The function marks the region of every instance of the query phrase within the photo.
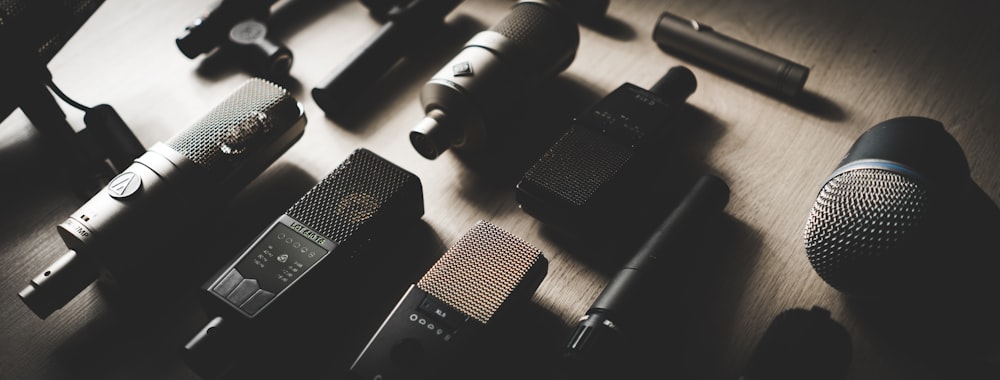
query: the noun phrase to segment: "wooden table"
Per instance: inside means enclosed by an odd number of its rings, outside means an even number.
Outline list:
[[[941,359],[959,349],[913,339],[899,340],[821,280],[809,264],[803,246],[803,226],[820,186],[856,138],[875,123],[898,116],[913,115],[939,119],[964,148],[973,178],[994,201],[1000,199],[1000,131],[993,123],[1000,121],[1000,23],[995,22],[1000,6],[991,1],[656,1],[613,0],[604,24],[580,27],[581,42],[570,68],[539,91],[552,106],[530,108],[545,122],[565,122],[626,81],[649,87],[670,67],[683,64],[696,73],[698,88],[687,100],[698,115],[697,134],[675,146],[689,153],[687,165],[718,174],[732,187],[724,225],[712,231],[706,250],[677,253],[701,257],[687,268],[670,267],[674,287],[651,301],[650,313],[663,315],[667,340],[648,350],[664,362],[649,378],[736,379],[771,320],[784,309],[820,306],[851,333],[853,354],[847,379],[940,379],[973,367],[981,378],[999,378],[972,362]],[[474,34],[502,19],[513,2],[467,0],[447,17],[449,31],[419,55],[407,58],[365,95],[358,117],[338,122],[325,117],[308,92],[380,27],[359,1],[303,1],[277,4],[275,35],[295,53],[290,90],[304,106],[308,121],[304,137],[233,201],[221,219],[231,223],[212,240],[191,243],[223,258],[232,256],[267,223],[356,149],[363,146],[418,175],[423,183],[426,210],[420,228],[400,235],[417,243],[401,248],[433,259],[480,220],[488,220],[541,249],[550,263],[549,272],[532,299],[536,314],[522,322],[543,333],[524,347],[560,344],[571,325],[583,314],[617,267],[583,259],[587,245],[549,233],[543,224],[518,208],[513,187],[528,161],[524,157],[476,167],[450,151],[433,161],[419,156],[406,137],[411,127],[424,116],[417,96],[422,84]],[[191,287],[180,287],[181,299],[158,307],[136,306],[102,286],[92,286],[45,321],[32,314],[16,296],[29,280],[66,250],[54,228],[82,203],[52,174],[60,163],[48,159],[36,130],[18,110],[0,128],[0,314],[0,379],[196,378],[176,354],[182,345],[206,321]],[[57,84],[79,102],[112,104],[146,147],[184,130],[248,78],[247,73],[226,65],[211,69],[180,54],[173,40],[208,4],[203,1],[106,1],[49,65]],[[804,101],[794,102],[768,95],[660,50],[650,36],[661,11],[699,20],[732,37],[811,67]],[[71,124],[82,127],[81,112],[64,106]],[[328,357],[333,366],[350,358]],[[630,252],[604,252],[620,259]],[[927,330],[951,327],[928,325]]]

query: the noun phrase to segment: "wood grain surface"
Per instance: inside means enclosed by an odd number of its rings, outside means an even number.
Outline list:
[[[989,1],[678,0],[668,1],[612,0],[605,22],[580,27],[581,41],[571,67],[541,88],[529,104],[511,112],[534,128],[561,131],[573,117],[624,82],[649,87],[670,67],[683,64],[695,73],[699,86],[688,99],[692,113],[691,134],[672,144],[686,161],[671,164],[721,176],[733,190],[721,225],[702,236],[704,242],[666,262],[671,286],[648,300],[650,316],[662,319],[658,340],[645,355],[651,360],[646,378],[737,379],[770,321],[784,309],[821,306],[851,334],[853,351],[847,379],[1000,379],[996,357],[920,338],[927,332],[947,333],[956,326],[927,324],[911,331],[893,332],[895,323],[870,316],[822,280],[810,266],[803,247],[803,226],[821,185],[859,134],[881,121],[898,116],[923,116],[939,120],[964,148],[973,180],[996,202],[1000,196],[1000,70],[1000,3]],[[406,134],[423,116],[418,96],[421,87],[474,34],[505,16],[513,1],[465,0],[447,19],[448,30],[396,66],[363,96],[356,116],[342,120],[327,119],[308,91],[381,27],[359,1],[298,1],[277,3],[272,34],[296,55],[287,87],[304,106],[308,121],[304,137],[231,203],[214,231],[188,243],[198,253],[201,274],[234,254],[277,215],[357,148],[365,147],[421,177],[426,210],[419,229],[400,233],[403,250],[422,259],[394,281],[404,286],[479,220],[488,220],[541,249],[549,261],[549,272],[534,296],[531,317],[520,322],[530,334],[517,335],[529,353],[547,353],[538,346],[558,345],[604,286],[617,265],[628,253],[557,234],[518,208],[513,185],[539,152],[537,141],[507,147],[489,159],[474,161],[450,151],[433,161],[421,157],[411,146]],[[110,286],[93,285],[45,321],[30,313],[16,293],[66,249],[54,227],[82,204],[54,174],[61,163],[48,155],[34,126],[17,110],[0,127],[0,379],[196,379],[178,356],[179,349],[206,320],[196,297],[198,283],[177,282],[178,299],[136,303]],[[49,64],[55,83],[82,104],[111,103],[145,146],[168,139],[194,122],[248,78],[248,74],[225,62],[183,57],[173,39],[209,5],[207,1],[107,0]],[[771,96],[660,49],[650,37],[662,11],[700,20],[727,35],[810,67],[804,95],[795,101]],[[333,371],[354,357],[322,351],[322,344],[297,359],[281,356],[290,371],[260,369],[260,377],[319,377],[298,367]],[[333,300],[322,311],[295,323],[296,336],[311,334],[323,313],[348,311]],[[507,374],[532,371],[528,361],[503,363]],[[82,113],[64,106],[70,124],[82,127]],[[918,305],[902,315],[917,318],[936,304]],[[492,378],[492,368],[480,368],[466,378]],[[382,317],[376,312],[370,324],[335,328],[365,331]],[[271,353],[263,347],[256,361],[267,362]],[[186,236],[165,236],[157,245]],[[274,350],[295,351],[295,345]]]

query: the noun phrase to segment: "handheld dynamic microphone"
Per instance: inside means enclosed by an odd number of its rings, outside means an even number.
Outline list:
[[[826,380],[842,380],[847,378],[853,351],[850,334],[844,327],[831,318],[828,310],[815,306],[810,310],[796,308],[785,310],[774,318],[755,348],[738,380],[790,380],[803,379]]]
[[[358,149],[262,232],[247,249],[207,281],[203,289],[206,296],[206,309],[215,316],[184,347],[183,355],[186,362],[203,377],[214,377],[225,371],[233,359],[243,354],[246,348],[264,344],[263,331],[274,330],[273,326],[287,326],[288,310],[301,310],[331,296],[340,284],[351,283],[348,279],[370,269],[371,261],[369,250],[374,242],[397,233],[424,215],[422,187],[418,177],[366,149]]]
[[[860,136],[822,187],[804,228],[804,244],[810,263],[823,280],[841,292],[864,296],[881,296],[904,290],[939,288],[960,279],[974,280],[979,277],[970,275],[977,265],[982,266],[994,253],[981,251],[989,245],[984,240],[1000,229],[1000,209],[971,178],[967,161],[958,143],[938,121],[921,117],[899,117],[879,123]],[[943,278],[951,279],[946,281],[932,281]]]
[[[412,51],[413,46],[442,29],[445,16],[455,8],[462,0],[413,0],[392,8],[387,14],[388,20],[368,41],[318,85],[312,89],[311,93],[314,99],[327,115],[336,116],[349,112],[354,108],[362,93],[408,53]]]
[[[441,257],[416,284],[411,285],[350,368],[351,373],[363,379],[381,379],[385,380],[437,378],[447,371],[464,350],[469,350],[491,321],[497,318],[505,310],[511,309],[514,303],[528,301],[546,275],[547,261],[540,251],[522,240],[488,222],[480,221]]]
[[[572,120],[569,128],[536,163],[528,169],[516,186],[516,198],[522,210],[542,221],[575,232],[607,230],[610,224],[619,225],[625,214],[631,219],[640,208],[622,204],[632,200],[646,202],[660,192],[648,185],[650,173],[662,164],[641,156],[643,151],[652,149],[677,129],[675,120],[684,100],[696,89],[696,80],[692,72],[681,65],[670,69],[649,91],[629,83],[623,84],[599,102]]]
[[[473,151],[481,148],[493,134],[504,133],[500,125],[517,105],[516,100],[525,96],[541,81],[555,76],[569,66],[574,59],[579,42],[579,29],[573,16],[563,7],[555,3],[528,0],[515,4],[509,14],[488,30],[476,34],[459,53],[426,83],[421,91],[420,99],[427,116],[414,127],[409,136],[412,146],[425,158],[434,159],[450,147]]]
[[[219,0],[202,15],[185,28],[184,33],[175,39],[178,48],[187,57],[193,59],[202,54],[207,54],[218,48],[224,47],[235,53],[235,60],[246,66],[249,71],[256,75],[272,78],[286,77],[292,65],[293,57],[292,52],[284,45],[270,38],[266,21],[271,12],[270,8],[278,0]]]
[[[181,232],[194,221],[212,216],[237,192],[264,170],[302,136],[306,120],[301,105],[284,89],[270,82],[255,78],[248,81],[191,127],[164,143],[157,143],[61,224],[57,231],[70,250],[35,278],[18,295],[37,316],[44,318],[67,303],[103,273],[122,285],[141,282],[165,274],[165,269],[186,261],[175,252],[158,252],[150,243]]]
[[[664,219],[640,248],[609,282],[578,323],[564,347],[560,370],[572,374],[568,378],[577,378],[589,374],[587,378],[607,378],[591,375],[617,371],[616,358],[628,344],[627,336],[636,332],[629,330],[637,314],[648,302],[639,295],[642,288],[649,286],[649,280],[657,276],[657,272],[669,255],[682,253],[676,251],[687,236],[703,227],[710,218],[719,214],[728,202],[730,190],[723,180],[713,175],[704,175],[697,180],[675,209]]]

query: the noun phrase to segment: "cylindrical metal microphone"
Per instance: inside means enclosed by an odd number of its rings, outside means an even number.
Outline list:
[[[939,279],[973,277],[967,274],[987,257],[972,254],[986,247],[977,247],[973,244],[995,231],[1000,223],[1000,209],[971,179],[967,162],[959,144],[938,121],[921,117],[898,117],[878,124],[861,135],[821,189],[804,228],[804,244],[810,263],[823,280],[844,293],[873,297],[920,289],[940,288],[955,281]],[[944,261],[943,252],[950,252]]]
[[[274,326],[287,326],[287,315],[315,305],[316,300],[339,297],[333,289],[350,288],[351,279],[357,279],[360,273],[370,272],[372,262],[370,249],[374,242],[398,233],[420,218],[424,213],[422,187],[418,177],[366,149],[358,149],[278,218],[242,253],[225,266],[204,285],[206,310],[214,317],[184,346],[183,359],[202,377],[211,378],[225,372],[235,359],[245,353],[246,348],[266,345],[265,332],[286,330]]]
[[[57,227],[58,231],[70,251],[35,278],[18,294],[28,307],[43,319],[67,303],[92,282],[103,272],[121,285],[158,275],[156,264],[166,260],[175,265],[185,261],[175,253],[163,254],[149,244],[183,231],[192,221],[211,217],[237,192],[263,171],[302,136],[306,121],[302,106],[284,89],[272,83],[256,78],[247,82],[195,124],[164,143],[157,143]]]
[[[548,262],[539,250],[495,225],[481,220],[441,257],[416,284],[411,285],[350,368],[351,373],[363,379],[380,379],[384,380],[438,378],[464,349],[468,349],[499,312],[510,309],[513,303],[527,301],[545,277]]]
[[[570,378],[576,378],[588,373],[614,373],[617,369],[613,363],[616,359],[615,354],[621,352],[629,340],[624,338],[629,333],[630,323],[647,300],[639,296],[641,289],[649,285],[649,279],[654,278],[668,255],[679,254],[676,250],[688,235],[704,227],[706,221],[719,214],[729,201],[730,189],[723,180],[713,175],[704,175],[697,180],[675,209],[659,225],[641,247],[610,281],[580,320],[564,347],[562,368]]]
[[[800,64],[722,34],[705,24],[694,20],[689,20],[663,11],[654,29],[652,38],[662,48],[687,55],[706,63],[712,68],[719,70],[771,92],[790,97],[796,96],[800,93],[809,74],[810,69]]]
[[[410,143],[424,158],[433,159],[449,148],[472,150],[480,149],[494,133],[503,133],[500,124],[512,113],[518,99],[529,94],[529,90],[543,80],[554,76],[568,67],[574,59],[579,42],[579,29],[573,16],[563,7],[555,3],[540,1],[521,1],[513,6],[511,12],[490,29],[476,34],[459,53],[425,84],[419,97],[427,116],[410,131]]]
[[[240,22],[249,19],[263,19],[270,14],[270,7],[278,0],[216,0],[206,12],[186,27],[182,35],[176,38],[176,43],[180,51],[188,58],[194,58],[202,54],[210,52],[226,40],[232,28]]]

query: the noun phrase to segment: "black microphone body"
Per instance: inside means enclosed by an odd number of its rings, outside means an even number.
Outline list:
[[[454,369],[461,356],[475,353],[479,340],[492,322],[513,308],[514,304],[528,301],[546,275],[548,262],[540,251],[518,238],[488,222],[480,221],[446,252],[428,271],[423,277],[409,288],[350,367],[351,374],[361,379],[424,379],[449,378],[445,374]]]
[[[855,142],[837,168],[825,182],[809,215],[804,231],[806,252],[813,267],[823,280],[842,292],[864,297],[877,297],[905,293],[918,294],[920,289],[943,289],[956,281],[933,281],[929,279],[941,277],[964,281],[978,278],[969,274],[995,255],[982,251],[991,245],[985,242],[1000,226],[1000,209],[971,179],[968,164],[960,146],[938,120],[909,116],[886,120],[869,129]],[[953,252],[947,262],[941,260],[944,252]]]
[[[300,104],[283,88],[261,79],[251,79],[195,124],[165,143],[157,143],[57,227],[58,233],[70,251],[35,278],[18,296],[42,319],[65,305],[102,273],[121,285],[143,283],[167,275],[158,265],[176,266],[191,258],[175,252],[161,252],[156,243],[165,237],[184,232],[188,226],[217,213],[231,197],[264,170],[302,136],[306,121]]]
[[[452,148],[474,151],[482,148],[493,134],[503,133],[502,125],[516,110],[520,98],[530,95],[530,90],[544,80],[555,76],[569,66],[575,57],[579,41],[579,29],[573,16],[561,5],[540,1],[523,1],[514,5],[510,13],[490,29],[476,34],[459,53],[426,83],[421,91],[420,99],[427,116],[414,127],[409,136],[412,145],[425,158],[434,159],[447,149]]]
[[[705,221],[720,213],[729,200],[729,187],[723,180],[713,175],[704,175],[697,180],[687,194],[631,258],[612,278],[581,319],[564,347],[562,369],[574,373],[573,377],[608,372],[615,373],[614,355],[621,353],[627,343],[626,334],[638,311],[648,304],[647,300],[639,297],[641,289],[649,285],[649,280],[656,276],[668,254],[674,254],[691,233],[703,227]]]
[[[277,0],[219,0],[201,16],[184,29],[184,33],[175,39],[176,44],[181,52],[187,57],[193,59],[202,54],[207,54],[219,49],[232,51],[233,60],[238,62],[254,75],[267,78],[284,79],[288,74],[293,62],[293,54],[287,47],[269,37],[267,22],[271,12],[271,7]]]
[[[378,241],[404,230],[424,214],[422,188],[418,177],[366,149],[358,149],[337,168],[311,189],[255,239],[243,253],[232,260],[202,286],[206,310],[212,318],[184,347],[183,358],[201,376],[208,378],[227,372],[235,359],[246,354],[246,349],[267,344],[267,333],[279,334],[282,342],[289,344],[293,341],[285,327],[317,305],[317,300],[342,299],[345,304],[355,304],[337,292],[352,292],[358,278],[371,271],[373,260],[372,246]],[[343,320],[326,322],[350,324],[349,317]]]
[[[210,52],[226,41],[228,35],[233,27],[242,21],[249,19],[264,20],[270,13],[270,8],[278,0],[217,0],[201,15],[186,27],[182,35],[176,38],[176,43],[179,49],[186,57],[191,58]]]
[[[590,108],[573,119],[565,133],[528,169],[516,185],[516,198],[522,210],[542,221],[579,235],[595,232],[638,229],[633,223],[621,223],[624,220],[650,219],[637,217],[662,197],[663,192],[653,183],[663,162],[649,157],[649,152],[660,150],[669,137],[678,134],[678,116],[685,100],[695,90],[696,80],[692,72],[683,66],[672,67],[649,91],[630,83],[623,84]]]
[[[842,380],[847,378],[853,351],[850,334],[844,327],[831,318],[830,311],[814,305],[810,310],[794,308],[783,311],[774,318],[754,349],[738,380],[790,380],[803,379],[826,380]]]
[[[455,8],[463,0],[413,0],[392,9],[388,14],[388,21],[350,57],[333,71],[318,85],[310,92],[316,102],[329,116],[341,115],[351,111],[365,90],[381,77],[407,54],[413,51],[414,46],[421,43],[442,29],[445,16]]]

